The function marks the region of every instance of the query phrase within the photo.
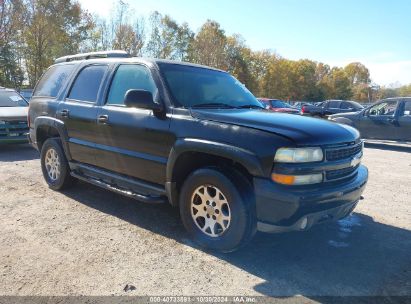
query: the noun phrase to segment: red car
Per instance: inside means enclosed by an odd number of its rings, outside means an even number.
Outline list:
[[[299,114],[299,110],[293,107],[287,103],[283,101],[275,99],[262,98],[258,98],[258,100],[264,104],[268,110],[275,112],[287,113],[292,114]]]

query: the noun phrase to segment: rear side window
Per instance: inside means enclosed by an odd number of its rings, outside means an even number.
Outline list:
[[[338,101],[330,101],[328,104],[328,108],[338,108],[340,107],[340,103],[342,102]]]
[[[96,102],[99,89],[104,75],[108,67],[109,66],[103,65],[91,65],[83,68],[77,76],[71,89],[68,98],[71,99],[92,102]]]
[[[123,105],[124,101],[124,97],[126,92],[131,89],[136,89],[150,91],[155,98],[157,92],[157,88],[152,77],[150,71],[146,67],[139,65],[120,65],[117,70],[111,84],[110,90],[107,99],[107,104]]]
[[[340,108],[343,109],[349,109],[351,108],[355,110],[359,110],[363,109],[363,106],[356,102],[352,101],[348,102],[342,102]]]
[[[343,109],[347,109],[354,108],[350,103],[346,102],[342,102],[340,108]]]
[[[33,96],[57,97],[58,93],[73,70],[75,65],[71,64],[66,64],[64,65],[59,65],[53,66],[47,70],[36,86],[36,90],[33,94]]]
[[[411,101],[405,101],[404,104],[404,110],[402,115],[407,116],[411,116]]]

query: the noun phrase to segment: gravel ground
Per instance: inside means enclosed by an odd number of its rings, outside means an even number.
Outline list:
[[[370,179],[364,197],[353,216],[339,222],[315,227],[311,231],[276,235],[258,233],[250,245],[235,253],[223,255],[203,251],[190,241],[181,224],[177,211],[167,205],[146,205],[84,183],[62,193],[49,190],[42,178],[38,154],[30,146],[0,146],[0,295],[257,295],[286,296],[301,295],[315,300],[317,296],[362,295],[411,295],[411,186],[411,150],[389,146],[372,145],[365,149],[364,161],[370,171]]]

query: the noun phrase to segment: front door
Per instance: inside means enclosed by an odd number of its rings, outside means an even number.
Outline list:
[[[359,123],[358,129],[359,129],[362,138],[374,139],[387,140],[397,140],[398,138],[397,128],[398,128],[397,112],[397,108],[398,100],[385,100],[373,106],[363,113],[364,115]]]
[[[397,129],[399,140],[411,141],[411,100],[406,100],[402,102],[401,109],[398,116],[398,129]]]
[[[100,151],[97,156],[98,166],[112,171],[158,184],[163,184],[165,179],[167,159],[175,138],[169,132],[170,119],[168,115],[164,117],[157,117],[152,110],[125,107],[124,102],[124,96],[129,89],[140,89],[150,91],[158,102],[159,98],[157,87],[148,68],[138,64],[120,64],[115,72],[104,104],[99,109],[97,114],[99,141],[97,145]]]
[[[327,103],[324,109],[324,114],[326,115],[330,115],[334,114],[339,113],[341,101],[336,100],[332,100]]]

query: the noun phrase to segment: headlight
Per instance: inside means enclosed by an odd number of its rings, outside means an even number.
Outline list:
[[[286,175],[274,173],[272,173],[271,177],[274,182],[286,185],[304,185],[321,183],[323,180],[323,175],[320,173],[305,175]]]
[[[282,148],[278,149],[275,155],[274,162],[290,163],[295,163],[314,162],[323,160],[323,152],[321,148],[317,147],[313,147],[311,148]]]
[[[5,124],[7,122],[0,120],[0,124]]]

